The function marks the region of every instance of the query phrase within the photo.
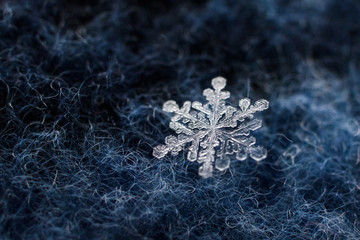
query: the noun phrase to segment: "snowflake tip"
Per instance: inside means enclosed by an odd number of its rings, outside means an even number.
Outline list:
[[[159,159],[164,157],[168,152],[168,148],[164,145],[160,145],[156,146],[153,150],[153,156]]]
[[[199,167],[199,175],[204,178],[208,178],[212,176],[213,168],[213,166],[208,164],[203,164],[203,165]]]
[[[267,156],[267,151],[264,147],[260,146],[255,146],[257,147],[252,147],[249,149],[250,153],[250,157],[256,161],[260,161],[266,158]]]
[[[246,98],[243,99],[242,98],[239,102],[239,105],[241,109],[243,112],[247,110],[250,105],[250,99]]]
[[[226,84],[226,79],[222,77],[215,77],[217,78],[213,78],[211,82],[212,85],[215,90],[223,90],[221,89],[225,88]]]
[[[254,105],[254,108],[258,110],[258,111],[262,111],[268,109],[269,105],[269,101],[268,101],[264,99],[259,99],[261,100],[256,101]]]
[[[229,168],[230,164],[230,159],[229,157],[226,157],[222,158],[218,158],[216,161],[215,165],[216,169],[220,170],[218,171],[223,171]]]
[[[165,102],[163,106],[163,110],[167,112],[174,112],[178,110],[179,108],[178,104],[173,100],[168,100],[170,101]]]

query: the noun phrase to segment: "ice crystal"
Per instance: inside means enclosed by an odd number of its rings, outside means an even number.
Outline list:
[[[153,150],[153,155],[158,158],[162,158],[169,152],[173,155],[177,155],[188,143],[192,143],[188,150],[187,157],[188,161],[196,161],[203,165],[199,169],[199,175],[205,178],[210,177],[213,171],[213,164],[215,161],[215,168],[222,171],[230,167],[230,158],[235,155],[238,160],[242,161],[248,158],[248,154],[254,160],[259,161],[267,157],[267,150],[261,146],[255,146],[256,139],[252,136],[250,136],[250,132],[260,128],[262,125],[262,120],[254,118],[253,114],[258,111],[262,111],[268,108],[269,102],[263,99],[256,101],[252,106],[249,98],[240,99],[238,108],[231,106],[227,106],[224,101],[230,97],[230,92],[226,91],[222,91],[226,85],[226,80],[222,77],[215,77],[211,83],[214,89],[209,88],[204,90],[203,94],[208,102],[204,104],[196,101],[192,103],[189,101],[185,101],[181,109],[176,102],[172,100],[165,102],[163,106],[163,110],[175,114],[171,119],[169,127],[174,130],[178,136],[169,135],[165,139],[165,145],[156,146]]]

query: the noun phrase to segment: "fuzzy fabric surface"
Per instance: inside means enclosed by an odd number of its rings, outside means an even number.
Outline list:
[[[360,2],[352,0],[235,0],[157,1],[135,0],[118,1],[102,0],[27,0],[9,0],[0,2],[0,239],[7,239],[289,239],[360,239]],[[257,142],[268,149],[268,157],[260,162],[232,160],[230,168],[223,172],[215,171],[213,177],[205,179],[198,176],[199,163],[186,161],[186,152],[156,160],[152,155],[152,149],[174,131],[168,127],[171,115],[162,111],[162,104],[171,98],[178,102],[203,100],[202,92],[217,75],[228,79],[227,89],[232,93],[229,104],[236,105],[237,100],[247,96],[254,101],[263,98],[270,101],[270,109],[260,114],[264,126],[255,133]]]

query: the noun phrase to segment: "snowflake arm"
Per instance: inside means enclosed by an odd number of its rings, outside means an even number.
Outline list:
[[[175,114],[171,119],[169,127],[177,133],[178,137],[171,135],[165,138],[165,145],[156,146],[153,151],[153,155],[160,159],[170,152],[172,155],[176,155],[189,144],[187,159],[190,161],[196,161],[203,165],[199,169],[199,175],[205,178],[210,177],[213,171],[213,164],[215,161],[215,168],[222,171],[228,168],[230,164],[230,157],[235,154],[236,159],[243,161],[249,156],[257,161],[264,159],[268,155],[266,149],[260,146],[255,146],[256,141],[254,137],[250,136],[250,132],[259,129],[262,125],[262,121],[258,119],[254,119],[254,113],[268,108],[268,101],[263,99],[256,101],[252,106],[248,98],[240,99],[238,108],[226,105],[225,100],[230,97],[229,91],[223,91],[226,85],[226,80],[220,76],[212,80],[213,89],[209,88],[204,90],[203,95],[206,97],[207,103],[203,104],[197,101],[193,102],[186,101],[181,108],[172,99],[164,103],[163,110]]]

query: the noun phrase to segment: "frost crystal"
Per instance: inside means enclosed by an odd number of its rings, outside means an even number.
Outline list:
[[[256,101],[252,106],[248,98],[240,99],[238,108],[226,105],[224,100],[230,98],[230,92],[221,90],[226,86],[226,79],[221,77],[213,78],[211,83],[214,89],[205,89],[203,94],[208,102],[204,104],[196,101],[192,103],[186,100],[181,109],[175,101],[171,100],[164,103],[163,110],[175,114],[171,119],[169,127],[174,130],[178,136],[169,135],[165,139],[165,145],[156,146],[153,150],[153,155],[157,158],[163,158],[169,151],[172,155],[176,155],[189,143],[191,143],[187,155],[188,161],[196,161],[202,164],[199,170],[199,175],[205,178],[210,177],[213,171],[213,164],[215,161],[215,168],[222,171],[230,167],[230,157],[235,155],[238,160],[243,161],[249,156],[257,162],[267,157],[267,150],[261,146],[255,146],[256,139],[252,136],[249,136],[251,131],[259,129],[262,125],[262,120],[253,118],[253,114],[258,111],[262,111],[268,108],[269,102],[263,99]]]

